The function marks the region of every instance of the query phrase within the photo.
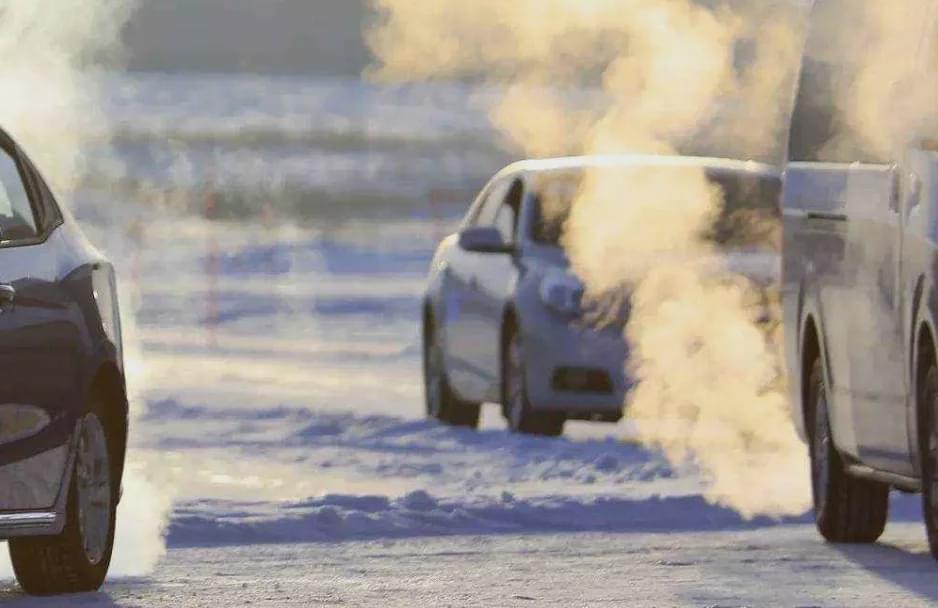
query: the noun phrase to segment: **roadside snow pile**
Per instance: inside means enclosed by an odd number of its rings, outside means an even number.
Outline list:
[[[697,493],[696,478],[676,474],[660,456],[610,437],[549,439],[511,435],[500,426],[473,431],[390,415],[304,409],[300,404],[263,406],[235,397],[230,406],[216,399],[213,404],[166,399],[153,400],[145,423],[150,434],[141,447],[168,466],[181,456],[177,482],[183,486],[181,500],[207,498],[233,500],[262,496],[270,504],[335,494],[401,496],[415,490],[430,489],[439,496],[489,495],[500,496],[505,490],[522,497],[570,495],[672,495]],[[233,483],[244,482],[251,473],[258,477],[255,491],[246,496],[220,492],[228,478]],[[587,432],[603,428],[586,427]]]
[[[519,498],[507,491],[498,496],[475,496],[460,498],[437,498],[422,489],[394,499],[381,496],[330,495],[302,502],[279,504],[252,502],[199,501],[178,507],[169,531],[169,544],[176,547],[236,544],[324,542],[425,536],[570,532],[639,532],[706,531],[753,528],[784,523],[806,523],[810,519],[805,517],[780,521],[761,519],[745,522],[734,511],[709,505],[699,496],[652,497],[641,499],[618,496],[551,496],[535,498]]]

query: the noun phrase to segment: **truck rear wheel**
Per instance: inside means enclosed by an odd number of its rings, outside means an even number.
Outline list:
[[[841,543],[873,543],[883,534],[888,515],[888,503],[889,487],[877,482],[853,478],[847,474],[844,463],[833,442],[828,405],[828,395],[821,362],[819,358],[813,364],[808,389],[809,413],[813,415],[811,434],[811,469],[815,519],[818,530],[827,541]]]

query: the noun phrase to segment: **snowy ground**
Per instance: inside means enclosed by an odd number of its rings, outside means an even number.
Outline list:
[[[865,548],[836,548],[821,544],[806,520],[744,522],[733,512],[704,504],[694,472],[673,470],[661,457],[631,444],[628,425],[571,424],[563,440],[512,437],[494,410],[486,411],[481,432],[451,429],[424,421],[419,372],[418,307],[428,256],[440,228],[431,222],[337,224],[317,231],[249,225],[206,225],[195,221],[151,222],[141,248],[110,245],[112,255],[121,261],[125,285],[135,286],[147,410],[135,424],[132,455],[177,498],[168,531],[169,553],[152,577],[113,580],[101,594],[70,599],[68,605],[107,606],[297,605],[468,606],[538,605],[715,606],[924,605],[938,596],[937,566],[927,557],[915,498],[896,498],[895,517],[884,544]],[[0,581],[0,604],[60,606],[62,601],[29,600],[18,595],[11,581]]]
[[[429,423],[423,417],[418,318],[420,297],[431,248],[433,225],[418,223],[342,226],[325,233],[270,229],[266,232],[230,226],[207,237],[195,226],[191,236],[153,231],[147,251],[173,251],[162,255],[145,254],[141,261],[140,334],[147,371],[147,414],[137,423],[135,453],[176,489],[180,503],[169,534],[173,545],[279,540],[298,534],[310,540],[424,533],[435,523],[406,522],[400,512],[413,508],[432,515],[457,511],[472,512],[466,521],[451,517],[451,531],[552,529],[560,523],[537,523],[554,512],[565,514],[588,508],[592,518],[615,519],[620,509],[604,503],[697,498],[697,479],[675,473],[660,459],[627,442],[627,426],[571,424],[568,437],[560,441],[510,436],[494,408],[487,411],[481,433],[452,429]]]
[[[662,534],[577,534],[433,537],[406,540],[174,549],[154,576],[146,579],[113,581],[102,593],[71,598],[69,602],[25,598],[8,584],[0,584],[0,601],[5,606],[171,607],[270,606],[430,607],[557,606],[702,607],[929,606],[938,601],[938,581],[933,560],[925,554],[920,525],[904,524],[891,526],[882,544],[866,547],[837,547],[821,545],[809,525],[726,532],[673,532]]]

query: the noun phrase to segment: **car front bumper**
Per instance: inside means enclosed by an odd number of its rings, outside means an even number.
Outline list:
[[[567,318],[542,309],[534,320],[528,319],[522,330],[526,368],[526,386],[530,403],[535,410],[564,412],[571,418],[618,420],[621,416],[627,392],[630,385],[625,372],[628,350],[621,326],[596,330],[580,320]]]

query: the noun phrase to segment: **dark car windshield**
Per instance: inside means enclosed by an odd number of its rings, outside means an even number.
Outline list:
[[[723,212],[708,236],[710,240],[723,246],[735,248],[774,248],[778,246],[777,235],[780,218],[779,200],[781,187],[779,178],[753,175],[724,174],[712,175],[708,179],[723,190],[725,201]],[[570,175],[541,182],[534,196],[535,219],[532,234],[533,240],[541,245],[560,246],[564,229],[579,188],[579,180]]]

